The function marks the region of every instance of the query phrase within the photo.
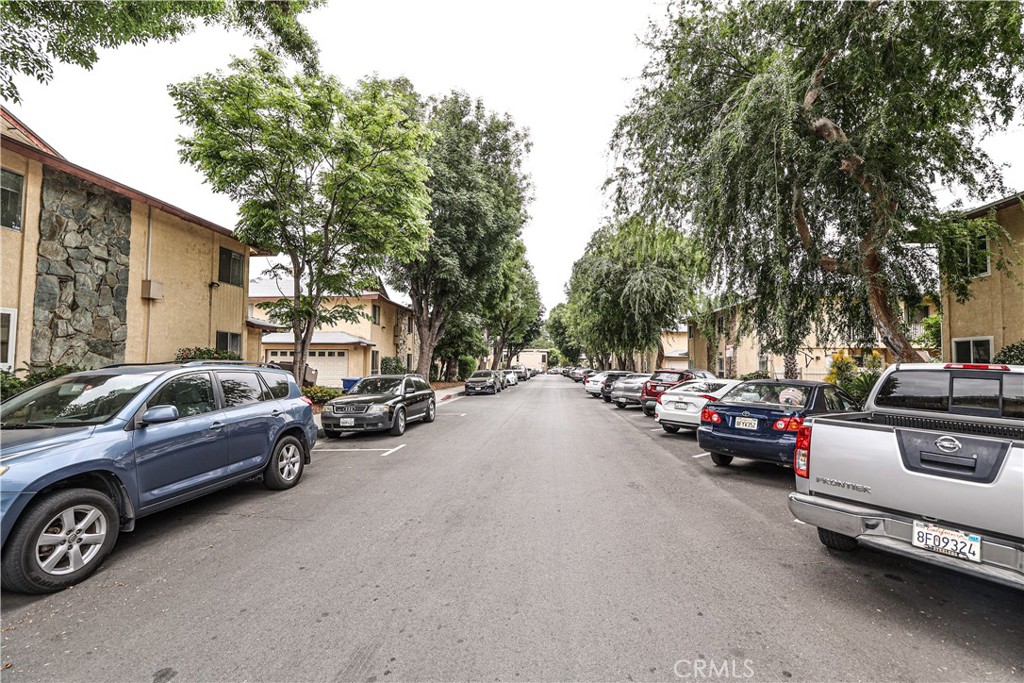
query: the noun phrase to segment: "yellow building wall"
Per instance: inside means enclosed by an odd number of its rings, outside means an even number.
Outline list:
[[[246,255],[248,249],[238,241],[133,200],[129,285],[127,311],[129,333],[125,351],[126,362],[156,362],[172,360],[178,348],[194,346],[215,347],[217,331],[242,334],[242,351],[246,349],[248,331],[244,323],[247,305],[248,257],[243,258],[244,269],[241,287],[218,281],[220,246]],[[145,278],[163,284],[163,300],[142,299],[142,289]]]
[[[975,278],[971,285],[972,299],[961,304],[946,292],[943,296],[944,312],[942,336],[943,340],[942,356],[944,361],[952,361],[952,340],[956,338],[973,337],[992,337],[992,352],[996,355],[1004,346],[1024,339],[1024,210],[1018,203],[997,212],[996,219],[1009,235],[1009,244],[1001,244],[1012,263],[1010,269],[1012,277],[996,268],[994,262],[990,268],[991,274]],[[998,252],[997,246],[990,251]]]
[[[22,368],[31,360],[32,322],[38,253],[42,179],[42,164],[4,149],[0,163],[3,168],[24,176],[22,231],[0,227],[0,307],[18,310],[13,368]]]

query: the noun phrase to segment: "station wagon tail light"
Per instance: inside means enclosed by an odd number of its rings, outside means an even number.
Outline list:
[[[1011,367],[1001,364],[971,364],[951,363],[944,366],[945,369],[987,370],[1009,371]]]
[[[721,416],[714,410],[707,408],[703,408],[701,412],[701,418],[702,422],[708,422],[714,424],[720,424],[722,420]]]
[[[811,425],[801,425],[798,430],[794,452],[794,469],[797,476],[804,478],[809,478],[809,466],[811,434]]]
[[[312,408],[314,404],[310,398],[306,396],[301,396],[301,400],[307,404],[308,406]]]
[[[784,417],[775,421],[772,428],[777,431],[791,431],[796,432],[801,428],[803,421],[803,417]]]

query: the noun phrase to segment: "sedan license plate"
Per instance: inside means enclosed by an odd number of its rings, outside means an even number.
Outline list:
[[[665,390],[665,387],[661,385],[657,385],[659,386],[656,386],[656,391],[657,391],[661,392]]]
[[[354,426],[355,422],[355,418],[340,418],[339,422],[340,426]]]
[[[758,426],[758,420],[754,418],[737,417],[735,420],[735,426],[737,429],[756,430]]]
[[[974,562],[981,563],[981,539],[980,535],[953,529],[944,528],[930,523],[915,520],[912,541],[912,545],[934,552]]]

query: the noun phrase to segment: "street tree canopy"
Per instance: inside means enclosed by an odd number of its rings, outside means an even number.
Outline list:
[[[283,254],[288,261],[273,267],[270,274],[294,280],[292,296],[267,305],[271,317],[292,327],[295,341],[295,373],[300,375],[314,330],[322,323],[358,319],[357,309],[347,305],[323,308],[326,295],[355,296],[378,281],[374,273],[390,262],[406,262],[420,258],[428,236],[429,199],[425,183],[429,171],[421,155],[432,140],[424,125],[410,117],[417,100],[408,83],[369,79],[350,89],[321,74],[287,76],[282,59],[258,49],[252,58],[233,60],[229,72],[208,74],[170,88],[181,121],[192,128],[192,134],[179,139],[182,159],[199,169],[216,192],[224,193],[240,204],[236,235],[241,241],[269,253]]]
[[[417,372],[427,377],[436,346],[452,316],[457,313],[482,315],[482,303],[497,284],[501,267],[527,219],[530,183],[522,167],[530,146],[527,130],[518,128],[510,116],[488,112],[481,101],[457,92],[427,101],[424,116],[436,143],[425,152],[432,174],[428,183],[431,197],[430,225],[432,233],[424,258],[414,261],[394,261],[389,272],[392,285],[409,294],[416,319],[420,345]]]
[[[652,31],[648,42],[654,56],[643,73],[642,86],[614,133],[613,144],[621,163],[614,183],[619,210],[676,225],[690,223],[722,290],[727,288],[751,301],[746,310],[768,349],[791,353],[813,329],[823,338],[871,339],[874,327],[897,359],[915,359],[899,303],[938,291],[939,275],[960,300],[969,296],[969,252],[979,243],[978,234],[1000,235],[993,220],[966,221],[957,211],[941,211],[934,191],[939,184],[977,198],[1003,191],[999,168],[978,144],[982,135],[1009,125],[1024,99],[1022,5],[1017,2],[841,2],[740,1],[727,3],[696,0],[676,4],[668,25]]]
[[[499,266],[499,278],[485,302],[483,320],[493,341],[493,353],[492,370],[502,367],[506,359],[516,356],[540,335],[543,318],[543,309],[537,280],[525,255],[525,245],[517,238],[509,255]]]
[[[321,4],[323,0],[284,0],[255,2],[248,0],[112,0],[81,2],[61,2],[49,0],[5,0],[0,6],[0,48],[3,58],[0,68],[0,97],[13,102],[20,102],[20,94],[14,80],[17,75],[27,75],[45,84],[53,77],[53,61],[74,64],[89,69],[99,60],[97,48],[114,48],[126,44],[142,44],[152,41],[173,41],[191,32],[199,24],[218,24],[238,29],[299,61],[308,71],[316,70],[318,63],[318,52],[315,42],[298,20],[300,14]]]

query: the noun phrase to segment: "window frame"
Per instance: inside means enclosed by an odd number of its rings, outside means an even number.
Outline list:
[[[950,354],[951,362],[956,363],[990,363],[994,353],[994,337],[990,335],[988,336],[958,337],[950,339]],[[989,346],[989,359],[985,361],[978,361],[974,360],[974,341],[987,341]],[[958,359],[956,356],[956,342],[970,342],[970,359]]]
[[[371,350],[371,364],[370,375],[380,375],[380,352],[376,350]]]
[[[26,174],[6,168],[0,168],[3,173],[9,173],[21,179],[21,191],[17,193],[18,197],[18,212],[20,224],[17,226],[3,225],[0,220],[0,227],[18,232],[23,232],[25,219],[25,186]],[[0,190],[1,195],[5,190],[14,193],[11,189],[4,188]]]
[[[224,246],[220,246],[218,254],[218,282],[233,286],[242,287],[245,279],[245,269],[244,254],[233,250]],[[231,264],[233,261],[234,257],[238,257],[239,265],[239,278],[238,282],[231,281],[232,272]],[[222,272],[223,264],[223,260],[225,252],[231,255],[228,265],[228,271],[227,275],[228,279],[224,279],[224,273]]]
[[[212,374],[215,381],[215,390],[218,394],[220,407],[221,410],[228,410],[248,407],[269,401],[276,400],[273,396],[258,370],[246,368],[234,368],[230,369],[223,369],[213,370]],[[221,375],[227,375],[229,374],[250,374],[255,376],[260,389],[260,395],[257,401],[250,403],[228,406],[227,399],[222,384]]]
[[[991,261],[991,242],[988,234],[978,235],[978,240],[984,240],[984,248],[986,261],[984,271],[977,273],[969,273],[972,279],[990,276],[992,274]],[[971,254],[970,250],[967,255],[967,265],[968,271],[970,271],[972,254]]]
[[[377,325],[381,325],[382,317],[382,310],[380,305],[375,304],[371,304],[371,318],[372,324]]]
[[[235,332],[224,330],[216,330],[214,348],[219,351],[225,351],[235,353],[242,357],[243,345],[242,334],[239,332]],[[238,338],[238,351],[230,348],[232,334]],[[222,348],[220,345],[220,335],[222,334],[227,335],[227,348]]]
[[[8,342],[8,358],[0,358],[0,369],[9,371],[13,371],[16,357],[17,335],[18,309],[12,308],[0,308],[0,315],[4,314],[8,314],[11,320],[10,324]]]

